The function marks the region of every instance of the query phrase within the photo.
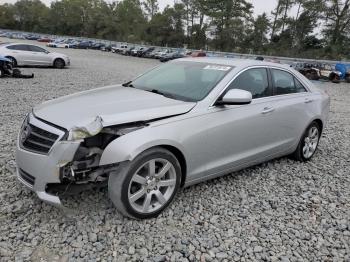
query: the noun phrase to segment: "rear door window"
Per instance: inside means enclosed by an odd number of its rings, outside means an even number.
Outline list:
[[[288,94],[299,93],[300,91],[305,92],[306,90],[298,80],[299,83],[297,83],[297,79],[291,74],[285,71],[276,69],[271,69],[273,82],[274,86],[274,95],[284,95]]]
[[[296,90],[298,94],[299,93],[307,92],[306,88],[304,86],[298,79],[294,78]]]

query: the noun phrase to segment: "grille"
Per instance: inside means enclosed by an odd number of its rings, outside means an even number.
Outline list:
[[[19,174],[22,179],[26,182],[32,186],[33,186],[35,182],[35,178],[21,169],[19,169]]]
[[[58,138],[59,136],[57,135],[37,127],[33,125],[28,123],[23,127],[20,138],[22,146],[26,149],[37,153],[45,154],[49,152],[51,148]]]

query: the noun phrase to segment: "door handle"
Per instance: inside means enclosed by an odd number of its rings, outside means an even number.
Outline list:
[[[276,110],[272,107],[265,107],[262,112],[262,114],[266,114],[271,113]]]
[[[312,99],[306,98],[305,101],[305,103],[312,103],[314,101]]]

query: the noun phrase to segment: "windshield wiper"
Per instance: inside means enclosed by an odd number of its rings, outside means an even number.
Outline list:
[[[161,95],[168,98],[175,99],[177,100],[174,95],[167,93],[165,93],[156,89],[152,89],[150,90],[144,90],[146,91]]]
[[[132,81],[128,81],[130,82],[127,82],[121,85],[124,87],[130,87],[134,88],[134,85],[133,87]]]

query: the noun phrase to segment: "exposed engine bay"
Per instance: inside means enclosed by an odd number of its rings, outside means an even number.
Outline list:
[[[60,172],[60,176],[61,184],[49,184],[47,189],[48,191],[57,195],[72,194],[76,194],[88,189],[107,186],[108,178],[110,173],[117,170],[119,164],[104,166],[100,166],[100,160],[103,152],[107,145],[119,137],[144,127],[148,125],[143,122],[138,122],[136,123],[126,124],[103,128],[97,135],[90,137],[84,139],[75,154],[73,161],[61,165]]]

